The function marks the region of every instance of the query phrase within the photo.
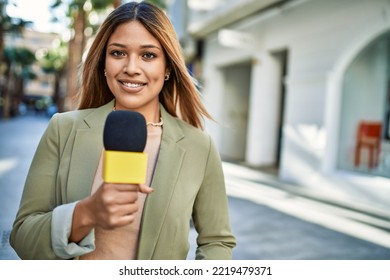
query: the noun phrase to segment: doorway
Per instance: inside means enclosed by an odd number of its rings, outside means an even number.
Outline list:
[[[245,161],[248,123],[248,118],[249,100],[251,80],[251,62],[246,62],[225,67],[222,69],[225,83],[224,89],[223,108],[223,114],[221,150],[221,155],[224,160],[239,162]]]

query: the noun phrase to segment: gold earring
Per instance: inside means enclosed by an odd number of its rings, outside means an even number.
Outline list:
[[[104,76],[107,76],[107,73],[105,69],[104,72]]]
[[[168,75],[167,73],[165,76],[165,81],[168,81],[170,77],[169,73]]]

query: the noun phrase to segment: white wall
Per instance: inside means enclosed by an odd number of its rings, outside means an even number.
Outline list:
[[[390,3],[385,0],[310,0],[306,1],[294,1],[280,8],[276,8],[244,20],[228,28],[252,34],[256,39],[256,44],[245,49],[222,47],[217,40],[217,34],[213,34],[206,38],[205,46],[204,67],[206,105],[218,120],[222,113],[221,100],[223,96],[220,74],[218,68],[223,65],[246,59],[253,59],[255,63],[252,73],[250,110],[249,116],[247,160],[256,164],[266,164],[274,161],[275,149],[276,114],[275,109],[279,97],[275,95],[275,86],[272,86],[272,52],[287,48],[289,54],[286,87],[286,96],[281,165],[279,176],[285,180],[308,184],[312,183],[319,173],[323,171],[324,162],[331,153],[337,153],[337,144],[331,135],[338,135],[337,125],[328,123],[340,120],[330,117],[339,115],[338,107],[339,93],[329,99],[330,90],[338,90],[329,81],[335,67],[362,37],[375,33],[379,29],[390,25]],[[221,130],[218,125],[210,124],[210,132],[220,147],[221,141]],[[327,163],[332,162],[334,168],[335,162],[328,159]]]
[[[275,164],[277,143],[279,115],[279,109],[281,85],[282,65],[280,60],[276,57],[269,53],[265,53],[257,56],[252,75],[252,86],[249,119],[249,129],[247,142],[248,144],[246,159],[249,164],[254,166],[269,165]]]

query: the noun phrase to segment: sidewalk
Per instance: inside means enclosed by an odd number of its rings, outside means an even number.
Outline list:
[[[254,183],[266,185],[286,192],[294,195],[312,199],[314,200],[359,212],[386,220],[390,222],[390,186],[387,179],[379,177],[369,179],[377,181],[374,188],[370,183],[370,180],[362,176],[358,179],[347,174],[340,173],[331,177],[327,177],[326,181],[318,179],[316,184],[308,186],[301,185],[285,182],[276,175],[263,171],[254,169],[243,165],[227,162],[223,162],[224,171],[227,178],[240,178]]]

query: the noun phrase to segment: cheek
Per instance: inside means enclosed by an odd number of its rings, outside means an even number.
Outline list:
[[[160,66],[155,66],[154,68],[151,64],[151,66],[148,66],[146,70],[146,67],[145,69],[151,79],[152,78],[154,80],[160,80],[158,79],[164,80],[165,70],[165,69]]]
[[[109,75],[111,76],[116,75],[117,72],[123,70],[123,64],[118,61],[114,60],[107,59],[105,63],[105,69],[107,73],[107,77]]]
[[[153,91],[155,94],[159,94],[163,88],[165,83],[165,78],[164,73],[158,72],[160,73],[155,73],[157,74],[153,76]]]

